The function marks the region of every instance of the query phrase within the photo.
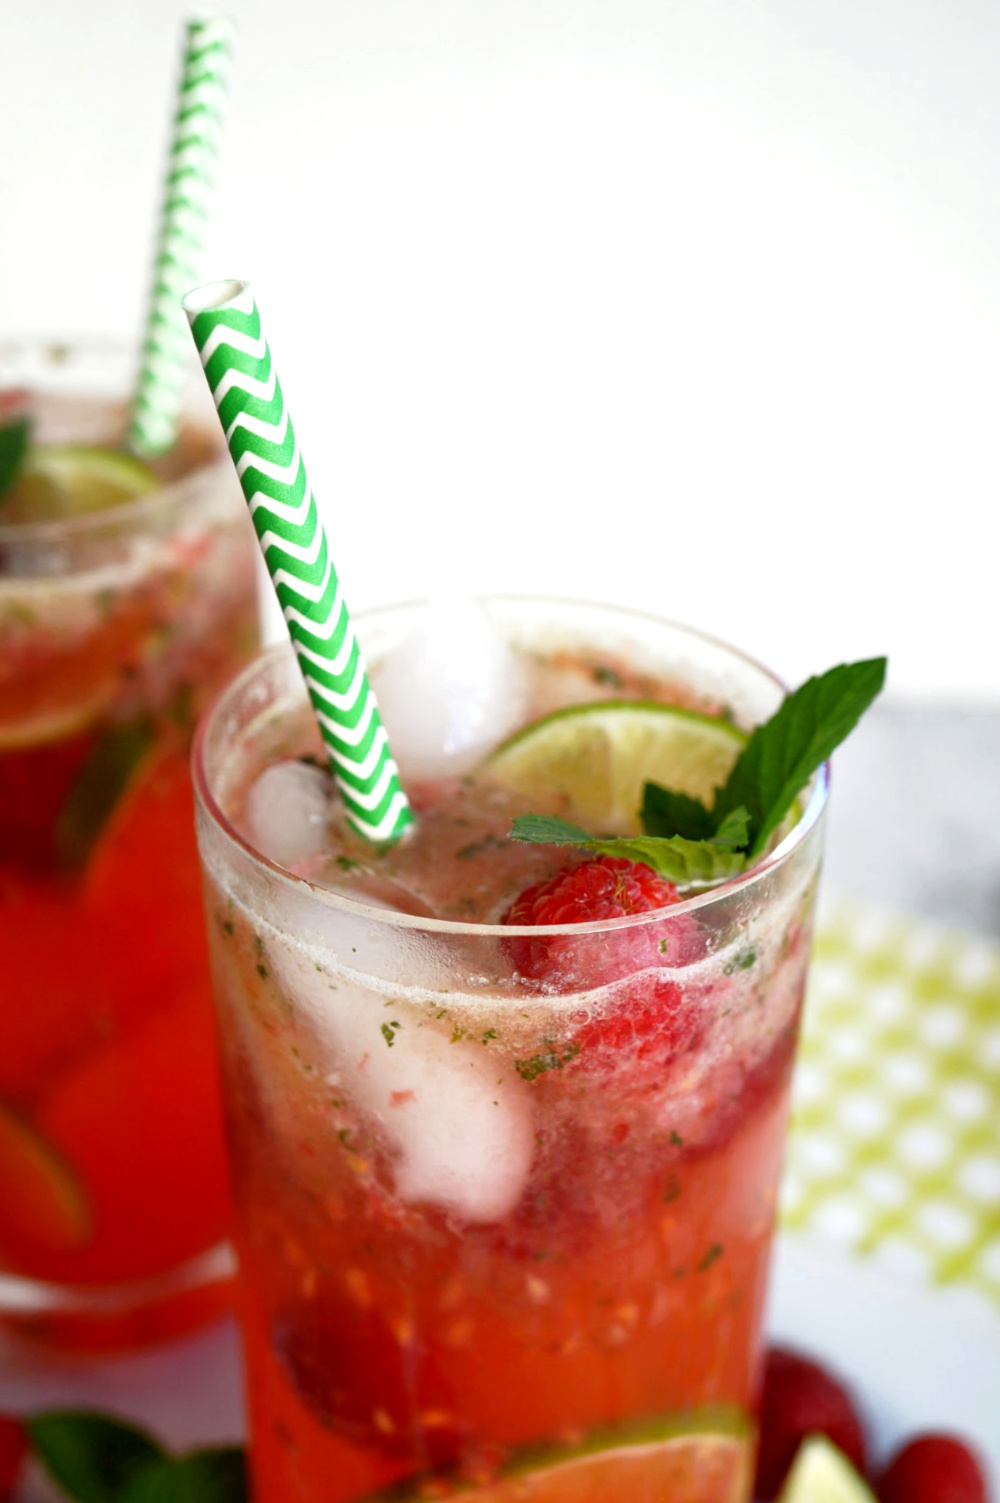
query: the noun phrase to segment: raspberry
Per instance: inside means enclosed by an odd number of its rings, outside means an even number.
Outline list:
[[[511,940],[510,950],[520,974],[563,991],[601,986],[646,968],[682,964],[690,947],[691,921],[679,925],[666,918],[662,923],[642,925],[610,933]],[[679,901],[675,887],[644,864],[603,856],[558,873],[546,882],[526,889],[503,915],[503,924],[546,927],[613,920],[663,909]]]
[[[864,1474],[866,1448],[864,1434],[848,1393],[836,1380],[815,1363],[789,1350],[773,1348],[767,1353],[761,1411],[761,1431],[757,1467],[756,1496],[767,1501],[777,1496],[803,1439],[808,1435],[823,1435],[839,1448],[859,1473]]]
[[[321,1283],[315,1297],[290,1304],[277,1314],[271,1326],[271,1342],[299,1399],[322,1426],[333,1434],[384,1459],[406,1458],[412,1467],[452,1470],[469,1439],[460,1429],[455,1400],[441,1374],[436,1371],[433,1352],[401,1344],[377,1305],[367,1310],[334,1286],[325,1289]],[[412,1401],[419,1394],[420,1406]]]
[[[24,1427],[20,1421],[11,1417],[0,1415],[0,1503],[6,1503],[13,1498],[14,1490],[27,1450],[27,1440]]]
[[[701,951],[698,925],[686,914],[608,932],[511,939],[509,949],[518,972],[555,992],[586,990],[633,978],[631,984],[616,989],[605,1010],[582,1026],[572,1038],[564,1063],[576,1058],[588,1068],[613,1068],[625,1058],[661,1065],[697,1034],[696,1013],[685,1005],[681,988],[671,979],[655,972],[691,962]],[[523,892],[502,918],[505,924],[546,926],[605,921],[664,910],[679,901],[675,887],[642,863],[604,856],[567,870]]]
[[[876,1494],[882,1503],[988,1503],[987,1485],[981,1465],[967,1445],[955,1436],[928,1433],[916,1437],[897,1452],[879,1480]]]

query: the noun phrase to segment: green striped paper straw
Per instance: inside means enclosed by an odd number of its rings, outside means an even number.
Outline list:
[[[331,761],[331,767],[355,830],[375,843],[395,842],[414,821],[400,781],[330,555],[325,535],[249,284],[230,281],[211,284],[189,293],[182,301],[227,441]]]
[[[209,215],[215,197],[215,175],[232,63],[235,25],[225,16],[211,16],[187,21],[182,60],[144,339],[126,446],[136,455],[153,456],[171,448],[177,433],[190,352],[190,343],[180,297],[201,278]]]

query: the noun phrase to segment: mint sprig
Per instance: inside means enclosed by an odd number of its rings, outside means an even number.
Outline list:
[[[195,1451],[184,1456],[170,1456],[157,1441],[141,1429],[103,1415],[82,1411],[56,1411],[28,1418],[26,1424],[35,1455],[66,1494],[80,1503],[177,1503],[247,1503],[248,1493],[244,1453],[237,1447]]]
[[[31,430],[30,419],[26,416],[21,416],[7,422],[0,426],[0,499],[15,480],[22,466],[29,447]]]
[[[597,853],[643,862],[678,885],[705,885],[736,876],[763,851],[812,776],[849,734],[883,687],[888,660],[880,658],[836,666],[822,675],[810,679],[786,698],[771,719],[754,730],[736,761],[725,784],[717,790],[711,807],[692,797],[647,781],[640,816],[644,835],[632,837],[595,836],[557,817],[530,815],[513,820],[510,837],[526,842],[579,846]]]
[[[71,1411],[57,1411],[31,1417],[26,1423],[34,1451],[55,1481],[72,1497],[83,1503],[116,1503],[132,1481],[146,1467],[159,1461],[164,1454],[160,1446],[144,1432],[130,1425],[99,1414]]]
[[[119,1503],[205,1503],[247,1503],[248,1493],[245,1459],[243,1449],[233,1447],[198,1451],[182,1457],[166,1456],[137,1475],[120,1499]]]
[[[510,834],[513,839],[528,842],[582,847],[593,852],[647,864],[670,881],[684,885],[705,884],[726,879],[739,874],[746,864],[746,857],[729,844],[710,839],[694,841],[680,836],[660,837],[644,835],[625,837],[594,837],[582,829],[558,817],[530,814],[513,820]]]
[[[785,699],[771,720],[756,728],[715,799],[712,814],[717,822],[738,806],[746,807],[750,816],[750,859],[760,853],[816,770],[847,737],[884,686],[887,661],[884,657],[838,666],[811,678]]]
[[[700,800],[662,787],[654,783],[646,783],[644,793],[644,801],[641,813],[643,827],[647,834],[668,837],[678,835],[690,840],[710,839],[715,831],[712,813]]]

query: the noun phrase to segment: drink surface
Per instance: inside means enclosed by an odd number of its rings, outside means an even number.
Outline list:
[[[158,471],[165,488],[126,505],[52,526],[0,526],[0,944],[4,957],[4,1005],[0,1011],[0,1268],[32,1279],[98,1291],[159,1277],[216,1245],[228,1228],[227,1196],[188,759],[193,724],[211,692],[253,651],[257,638],[254,544],[239,498],[201,431],[188,428]],[[114,1345],[154,1339],[215,1305],[193,1295],[157,1310],[145,1304],[89,1322],[85,1314],[18,1315],[17,1330],[59,1342]],[[106,402],[64,396],[36,401],[37,440],[109,443],[123,416]]]
[[[285,870],[365,906],[328,900],[298,884],[249,876],[203,831],[202,846],[239,1228],[256,1488],[261,1502],[346,1503],[378,1495],[519,1498],[557,1503],[593,1497],[739,1503],[748,1498],[761,1319],[818,853],[814,844],[745,891],[580,934],[493,929],[517,895],[582,857],[505,840],[511,817],[540,807],[481,775],[408,785],[420,826],[411,841],[379,854],[351,834],[312,759],[318,747],[305,710],[287,701],[257,720],[227,764],[223,802],[236,828],[258,848],[270,822],[260,792],[277,774],[323,834],[296,847],[291,805],[281,830]],[[583,652],[531,656],[524,722],[571,702],[637,697],[719,713],[724,705],[670,675],[635,674],[626,660]]]

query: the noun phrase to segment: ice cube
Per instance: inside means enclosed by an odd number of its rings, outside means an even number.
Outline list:
[[[265,856],[283,866],[292,866],[322,852],[327,844],[327,829],[334,786],[329,775],[316,766],[295,759],[272,764],[256,779],[248,794],[245,807],[246,835]]]
[[[394,1172],[396,1193],[408,1203],[437,1205],[470,1223],[499,1221],[517,1205],[528,1179],[534,1148],[533,1108],[529,1088],[489,1044],[452,1038],[409,1002],[393,1001],[338,976],[335,990],[311,957],[269,946],[270,961],[287,996],[310,1017],[317,1032],[329,1045],[328,1060],[360,1110],[376,1119],[395,1155]]]
[[[534,1144],[533,1112],[527,1086],[481,1042],[455,1041],[427,1023],[410,1028],[403,1018],[393,1037],[393,1052],[401,1050],[399,1062],[375,1051],[369,1075],[383,1099],[380,1116],[401,1152],[396,1168],[396,1190],[406,1202],[437,1204],[474,1223],[501,1220],[519,1201],[529,1174]]]
[[[481,605],[466,597],[440,596],[428,606],[415,630],[386,659],[372,668],[371,679],[402,781],[465,774],[489,750],[515,729],[522,719],[527,689],[525,674],[504,638]]]

